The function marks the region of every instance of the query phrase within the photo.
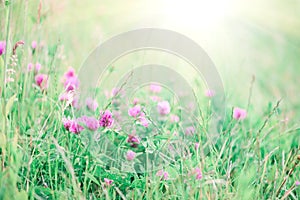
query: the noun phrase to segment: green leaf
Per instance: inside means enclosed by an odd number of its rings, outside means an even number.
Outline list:
[[[100,186],[100,182],[92,175],[89,173],[85,173],[85,176],[89,177],[88,178],[99,186]]]
[[[14,95],[10,97],[6,105],[5,113],[6,111],[6,117],[7,117],[12,107],[15,100],[17,94],[14,94]]]

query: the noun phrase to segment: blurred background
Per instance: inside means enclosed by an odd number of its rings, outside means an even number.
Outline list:
[[[17,22],[24,21],[23,25],[14,28],[22,28],[27,35],[17,37],[26,40],[36,40],[50,44],[62,43],[65,57],[61,67],[64,71],[69,65],[78,69],[94,48],[104,41],[122,32],[145,27],[152,27],[168,29],[181,33],[194,40],[206,51],[217,67],[224,83],[225,89],[228,95],[228,106],[235,106],[246,107],[252,78],[255,77],[250,109],[255,113],[262,114],[264,108],[282,98],[283,102],[281,106],[283,115],[294,121],[299,121],[300,113],[300,106],[299,102],[300,92],[299,84],[300,60],[300,0],[225,0],[221,1],[213,0],[206,1],[200,0],[185,1],[165,0],[128,0],[124,1],[118,0],[69,0],[33,1],[16,1],[15,3],[24,5],[16,8],[13,15]],[[36,27],[36,21],[40,9],[41,25]],[[29,19],[24,19],[26,15]]]

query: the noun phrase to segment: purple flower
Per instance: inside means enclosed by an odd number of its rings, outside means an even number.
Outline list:
[[[167,172],[163,170],[159,170],[156,174],[156,176],[158,176],[162,177],[163,180],[168,180],[169,176],[168,172]]]
[[[138,138],[136,136],[132,135],[128,135],[128,137],[127,142],[130,143],[134,143],[139,144],[140,142]]]
[[[165,170],[160,169],[162,170],[159,170],[156,174],[156,176],[162,176],[164,171]]]
[[[150,91],[154,93],[160,93],[162,88],[160,85],[155,84],[151,84],[150,87]]]
[[[135,148],[139,145],[137,144],[140,144],[140,140],[138,139],[139,138],[133,135],[128,135],[127,143],[130,143],[132,145],[130,146]]]
[[[128,112],[129,116],[136,118],[137,117],[141,114],[141,109],[140,105],[135,105],[135,106],[129,109]]]
[[[295,186],[300,186],[300,181],[295,181]]]
[[[206,90],[205,93],[206,98],[207,97],[211,97],[215,96],[215,92],[212,90]]]
[[[165,171],[163,174],[163,178],[164,180],[168,180],[169,176],[168,172]]]
[[[64,92],[66,93],[62,93],[59,97],[59,100],[62,101],[68,101],[72,100],[73,96],[73,94],[71,93]]]
[[[140,112],[140,114],[138,118],[138,121],[142,126],[147,127],[149,126],[149,122],[144,113],[142,112]]]
[[[134,98],[133,100],[133,104],[136,105],[139,103],[139,99],[138,98]]]
[[[72,91],[68,91],[70,92],[65,92],[60,95],[59,98],[60,101],[66,101],[68,106],[69,105],[71,104],[74,108],[79,108],[78,101],[78,95],[74,95],[76,94]]]
[[[145,116],[141,116],[139,119],[140,124],[145,127],[148,127],[149,126],[149,122]]]
[[[176,123],[178,123],[180,120],[178,116],[176,115],[171,115],[170,117],[170,121]]]
[[[201,180],[202,178],[202,173],[200,169],[201,168],[195,168],[194,173],[196,174],[196,178],[197,180]]]
[[[77,89],[79,86],[79,81],[77,77],[75,76],[71,77],[70,77],[66,79],[64,83],[64,88],[65,86],[66,91],[71,91]]]
[[[98,106],[98,105],[97,101],[89,97],[86,99],[86,105],[88,109],[92,111],[96,111],[96,110]]]
[[[195,143],[195,150],[199,150],[198,149],[200,145],[199,143]]]
[[[48,76],[45,74],[39,74],[35,76],[35,81],[38,86],[42,89],[46,89],[48,86]]]
[[[108,186],[112,185],[113,181],[113,180],[105,178],[104,177],[104,181],[107,186]]]
[[[76,75],[75,74],[75,70],[71,67],[70,66],[68,70],[64,75],[64,86],[67,92],[68,91],[72,91],[76,89],[78,89],[79,85],[79,81]]]
[[[75,74],[75,70],[71,67],[70,66],[68,70],[64,75],[64,77],[67,79],[71,77],[75,77],[76,75]]]
[[[70,130],[69,129],[73,121],[71,119],[67,118],[63,118],[62,121],[64,125],[64,127],[66,130]]]
[[[32,41],[31,46],[32,49],[36,49],[37,45],[37,41]]]
[[[195,131],[195,128],[192,126],[188,127],[187,127],[185,131],[185,134],[188,135],[193,135]]]
[[[80,125],[78,124],[76,120],[72,120],[68,118],[63,118],[63,121],[62,119],[65,128],[66,130],[73,133],[78,134],[83,130],[85,129]]]
[[[236,107],[235,109],[234,107],[233,114],[233,118],[237,120],[241,120],[245,119],[247,115],[247,111],[243,109]]]
[[[97,119],[93,117],[83,116],[79,118],[78,121],[84,123],[87,128],[93,131],[96,131],[99,127],[99,123]]]
[[[108,128],[112,126],[114,121],[112,117],[112,113],[108,110],[106,110],[102,115],[99,121],[100,126],[102,127],[106,127]]]
[[[7,44],[3,41],[0,41],[0,56],[5,53],[6,45]]]
[[[166,115],[170,113],[170,105],[168,101],[161,101],[163,102],[159,102],[157,105],[157,109],[160,115]]]
[[[129,161],[131,161],[136,157],[136,153],[131,150],[128,150],[126,155],[126,159]]]
[[[33,67],[33,64],[31,63],[29,63],[27,67],[28,72],[29,71],[32,71]]]

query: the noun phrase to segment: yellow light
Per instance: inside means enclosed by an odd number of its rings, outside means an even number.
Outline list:
[[[232,6],[231,0],[190,0],[184,1],[178,0],[165,0],[163,6],[165,23],[175,25],[182,27],[206,28],[217,25],[225,19],[228,14],[230,14],[230,10]]]

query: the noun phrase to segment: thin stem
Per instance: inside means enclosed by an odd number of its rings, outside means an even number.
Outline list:
[[[250,84],[249,93],[247,107],[246,111],[247,110],[248,112],[251,102],[252,94],[253,90],[253,86],[255,81],[255,77],[253,74],[252,79]]]
[[[276,197],[278,197],[282,188],[285,184],[287,180],[291,175],[299,163],[300,161],[300,156],[299,154],[296,158],[296,160],[293,166],[289,171],[287,175],[284,179],[277,191],[276,193]]]
[[[7,13],[6,30],[6,42],[4,62],[3,79],[2,95],[3,99],[3,108],[2,106],[4,119],[3,130],[4,134],[7,135],[7,125],[6,108],[6,84],[5,82],[6,78],[6,74],[8,62],[8,55],[9,57],[8,50],[8,43],[10,34],[10,29],[11,11],[12,9],[11,2],[8,2],[6,6],[7,6]]]

